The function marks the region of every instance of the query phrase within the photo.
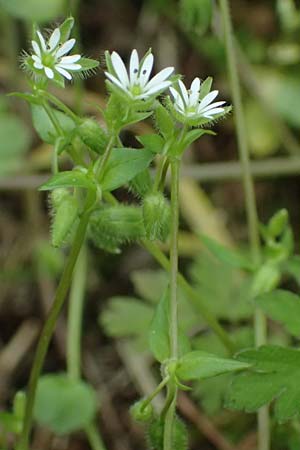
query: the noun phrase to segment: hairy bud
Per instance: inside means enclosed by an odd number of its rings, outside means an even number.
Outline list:
[[[148,443],[150,448],[154,450],[163,450],[164,446],[163,444],[164,430],[164,420],[161,418],[155,420],[149,425],[148,432]],[[182,421],[176,417],[173,423],[172,438],[172,450],[186,450],[188,441],[187,432],[186,428]]]
[[[56,189],[51,192],[51,199],[53,219],[52,226],[52,244],[56,247],[60,247],[64,244],[71,233],[78,216],[79,209],[77,200],[67,189],[59,188],[61,189]]]
[[[138,422],[148,422],[152,419],[153,415],[153,407],[150,403],[145,406],[145,401],[146,400],[142,399],[132,405],[130,409],[130,413],[134,420]]]
[[[89,119],[84,119],[80,126],[78,130],[80,138],[81,138],[85,145],[87,145],[90,149],[99,154],[103,154],[108,143],[109,138],[107,134],[99,125],[95,120],[88,118]]]
[[[170,219],[170,208],[169,204],[161,192],[155,192],[150,194],[149,194],[144,198],[143,207],[143,216],[146,233],[148,239],[153,240],[157,239],[161,240],[165,240],[167,236],[169,231]]]

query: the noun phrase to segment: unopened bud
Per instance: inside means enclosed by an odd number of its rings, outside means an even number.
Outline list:
[[[268,229],[268,233],[270,237],[275,238],[279,237],[283,232],[288,224],[288,219],[289,219],[288,215],[288,211],[286,209],[282,209],[273,215],[269,222],[267,227]]]
[[[267,263],[260,267],[260,268],[255,275],[253,281],[251,289],[252,295],[254,297],[266,293],[270,292],[277,287],[280,280],[280,271],[277,265],[271,263]]]
[[[78,213],[79,209],[77,200],[68,190],[64,189],[56,189],[51,192],[51,201],[53,208],[52,212],[53,216],[52,229],[52,242],[53,246],[57,247],[61,247],[66,241],[66,240],[71,233],[74,225],[78,217]]]
[[[148,422],[152,419],[153,413],[153,406],[149,403],[145,405],[145,400],[142,399],[133,404],[130,409],[130,413],[134,420],[138,421],[139,422]]]
[[[157,239],[161,240],[165,240],[167,236],[169,231],[170,221],[170,208],[169,204],[161,192],[155,192],[148,195],[144,198],[143,207],[143,219],[147,237],[149,240],[153,240]]]
[[[99,154],[103,154],[108,143],[109,138],[107,134],[99,125],[95,120],[88,118],[89,119],[84,119],[78,129],[79,135],[82,140],[88,147],[94,151]]]

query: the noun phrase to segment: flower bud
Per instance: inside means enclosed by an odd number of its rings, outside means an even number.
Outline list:
[[[99,154],[103,154],[108,143],[108,136],[106,132],[101,128],[95,120],[88,118],[83,120],[78,130],[80,137],[84,143],[86,145],[95,152]]]
[[[137,207],[131,206],[118,205],[97,210],[91,216],[89,227],[89,234],[95,245],[98,247],[115,253],[119,251],[117,246],[124,243],[141,239],[145,234],[141,209]]]
[[[289,219],[288,215],[288,211],[286,209],[282,209],[273,215],[269,222],[267,227],[268,229],[268,233],[270,237],[275,238],[279,237],[281,235],[288,224],[288,219]]]
[[[152,182],[150,174],[148,169],[145,169],[145,170],[141,172],[137,175],[131,180],[129,182],[130,189],[136,194],[140,197],[144,197],[150,190],[152,186]]]
[[[53,207],[52,211],[53,215],[52,230],[52,242],[53,246],[57,247],[61,247],[65,242],[72,231],[75,223],[77,219],[79,209],[77,199],[66,189],[56,189],[51,192],[51,202]]]
[[[145,401],[146,400],[142,399],[132,405],[130,409],[130,413],[134,420],[138,422],[148,422],[152,419],[153,413],[153,406],[149,402],[145,407]]]
[[[277,265],[270,262],[263,265],[257,272],[254,277],[251,288],[252,296],[255,297],[262,294],[270,292],[277,287],[280,280],[280,271]]]
[[[149,194],[144,198],[143,207],[143,214],[144,226],[146,231],[147,239],[152,240],[158,239],[164,241],[167,236],[169,231],[170,221],[170,208],[169,204],[161,192],[155,192],[150,194]]]

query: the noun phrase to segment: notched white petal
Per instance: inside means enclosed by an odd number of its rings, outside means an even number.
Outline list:
[[[139,59],[138,54],[136,49],[133,49],[131,54],[129,67],[130,83],[132,85],[135,83],[138,77],[139,69]]]
[[[153,53],[152,55],[151,53],[147,55],[140,69],[139,77],[141,86],[144,87],[148,81],[153,67],[154,60]]]
[[[58,49],[56,53],[56,57],[59,58],[68,53],[74,46],[76,42],[76,41],[74,38],[67,41]]]
[[[49,44],[49,50],[52,51],[56,48],[60,40],[61,34],[59,28],[55,28],[55,29],[52,33],[49,39],[48,46]]]
[[[52,69],[48,67],[44,67],[44,70],[46,75],[49,79],[53,79],[54,77],[54,73]]]
[[[212,102],[217,96],[219,92],[218,90],[213,90],[215,91],[212,91],[204,97],[200,103],[200,107],[203,108]]]
[[[146,91],[149,90],[156,85],[168,79],[173,72],[174,71],[174,67],[168,67],[162,70],[151,79],[147,84],[145,88]]]
[[[127,87],[129,84],[129,80],[126,68],[124,63],[121,58],[117,52],[113,52],[111,56],[111,60],[112,64],[117,76],[123,85]]]
[[[37,42],[33,40],[30,42],[32,43],[32,47],[37,56],[41,57],[39,56],[41,56],[41,51],[39,46]]]
[[[41,47],[42,50],[44,51],[48,50],[47,49],[46,43],[44,38],[40,32],[41,31],[37,31],[37,35],[40,41]]]
[[[70,80],[72,79],[72,75],[70,74],[64,69],[57,65],[56,67],[55,65],[56,70],[63,76],[67,79]]]

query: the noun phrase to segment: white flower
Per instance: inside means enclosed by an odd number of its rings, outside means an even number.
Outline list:
[[[129,75],[124,64],[124,63],[118,53],[112,51],[111,58],[111,62],[114,72],[115,73],[105,72],[108,79],[126,93],[133,99],[146,99],[161,92],[167,88],[173,83],[168,79],[175,69],[172,67],[168,67],[162,70],[149,81],[150,76],[153,66],[154,58],[152,53],[147,54],[140,63],[137,51],[134,49],[131,54],[129,66]]]
[[[81,59],[81,55],[77,54],[68,56],[64,56],[74,47],[76,40],[71,38],[61,45],[60,41],[61,37],[60,28],[55,28],[47,42],[45,40],[42,34],[37,30],[37,34],[39,41],[32,40],[32,47],[35,53],[31,55],[33,61],[34,61],[33,65],[36,69],[44,71],[47,78],[52,79],[55,77],[55,72],[57,72],[68,80],[72,80],[72,76],[69,72],[81,70],[82,66],[77,62]]]
[[[214,115],[224,112],[224,108],[219,107],[225,104],[225,101],[221,101],[212,103],[217,96],[219,92],[218,90],[211,91],[202,99],[200,99],[200,88],[201,84],[200,80],[197,76],[192,83],[189,90],[187,90],[184,84],[181,80],[178,81],[179,87],[178,91],[172,87],[170,87],[170,91],[173,97],[174,101],[173,105],[176,110],[177,111],[188,118],[195,119],[203,117],[207,119],[213,119]]]

